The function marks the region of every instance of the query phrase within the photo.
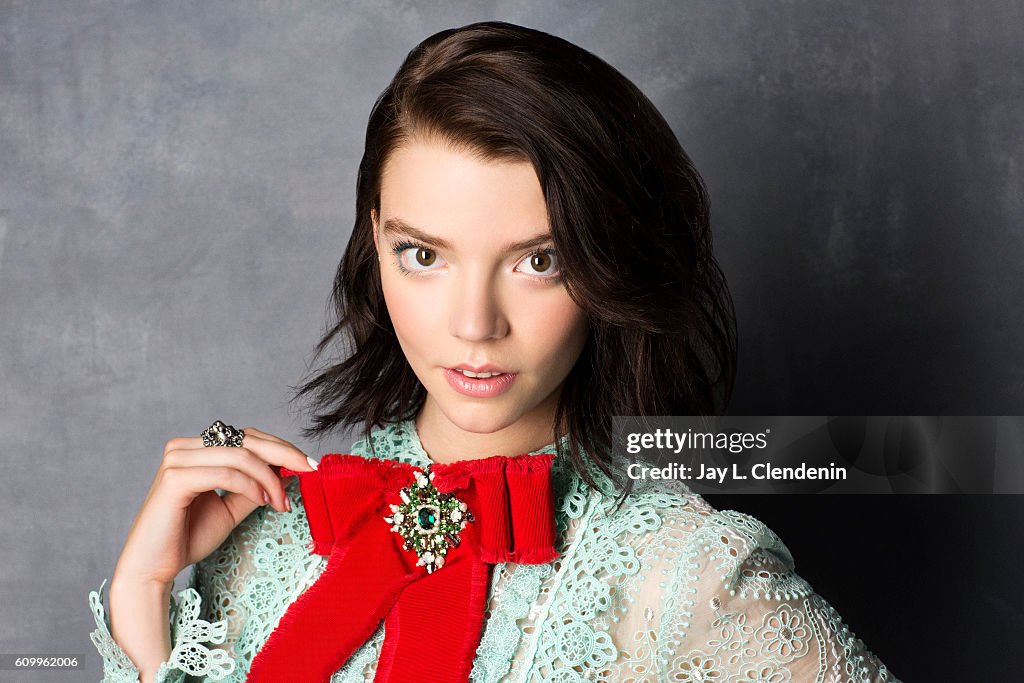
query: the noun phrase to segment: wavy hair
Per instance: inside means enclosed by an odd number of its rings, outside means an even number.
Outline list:
[[[564,382],[553,425],[555,435],[567,435],[572,464],[589,486],[595,486],[585,459],[609,476],[613,415],[713,415],[722,413],[732,393],[737,353],[735,313],[724,275],[713,256],[707,191],[700,176],[661,113],[633,83],[599,57],[557,36],[504,22],[480,22],[434,34],[412,49],[370,112],[357,180],[356,221],[336,274],[330,301],[336,318],[316,347],[314,361],[335,344],[340,356],[306,378],[292,399],[311,396],[312,425],[304,428],[305,437],[319,437],[336,428],[362,425],[366,437],[378,425],[413,418],[427,395],[400,348],[384,301],[369,209],[380,211],[381,170],[398,147],[418,139],[437,139],[486,161],[530,161],[538,175],[567,292],[588,317],[590,333],[581,355]],[[627,480],[622,497],[633,487]]]

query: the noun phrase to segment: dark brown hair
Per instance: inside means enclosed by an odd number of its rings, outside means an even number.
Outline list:
[[[736,363],[735,315],[725,278],[713,256],[706,187],[668,124],[647,97],[621,73],[593,54],[557,36],[503,22],[480,22],[434,34],[413,49],[374,105],[367,126],[364,153],[358,171],[355,225],[335,278],[331,300],[337,319],[317,345],[314,361],[335,341],[341,356],[300,385],[295,398],[312,393],[314,414],[303,435],[316,438],[338,427],[361,424],[367,437],[375,426],[415,417],[426,393],[403,355],[385,305],[372,233],[371,206],[379,216],[381,171],[390,154],[413,139],[436,139],[487,160],[530,161],[536,171],[546,202],[549,222],[567,290],[589,319],[590,336],[564,384],[553,425],[556,435],[567,435],[572,464],[589,485],[594,485],[584,458],[608,475],[612,415],[710,415],[722,413],[731,395]],[[633,487],[628,480],[622,497]]]

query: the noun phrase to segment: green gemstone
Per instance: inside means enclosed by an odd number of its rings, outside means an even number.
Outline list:
[[[421,528],[428,530],[433,529],[436,523],[436,516],[433,510],[426,508],[421,508],[418,513],[418,521]]]

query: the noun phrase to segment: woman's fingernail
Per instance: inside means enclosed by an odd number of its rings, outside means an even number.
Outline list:
[[[285,506],[286,510],[290,512],[292,509],[291,502],[290,504],[290,500],[286,495],[285,502]]]
[[[308,455],[307,457],[307,461],[309,464],[314,470],[318,469],[318,462],[310,457]]]
[[[263,490],[263,494],[264,504],[269,504],[270,502],[269,496],[267,492]]]

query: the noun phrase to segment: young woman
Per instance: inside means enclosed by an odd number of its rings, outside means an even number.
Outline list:
[[[712,681],[726,683],[896,680],[797,574],[784,544],[758,520],[735,511],[717,511],[686,488],[640,489],[623,477],[609,449],[612,415],[718,414],[730,397],[736,351],[732,302],[712,253],[706,194],[701,179],[660,113],[634,85],[601,59],[552,35],[504,23],[484,22],[435,34],[413,49],[371,113],[358,179],[355,225],[333,288],[338,320],[318,346],[318,354],[341,340],[345,355],[306,382],[298,393],[316,397],[311,437],[345,426],[363,425],[365,435],[344,455],[324,455],[319,467],[295,446],[265,431],[215,426],[228,441],[171,438],[149,493],[133,525],[111,581],[108,624],[100,592],[89,595],[99,628],[93,634],[109,681],[233,680],[358,681]],[[366,540],[404,530],[403,505],[433,485],[434,508],[419,507],[419,532],[452,520],[454,530],[435,553]],[[354,470],[396,483],[387,500],[327,490]],[[487,547],[496,498],[509,497],[503,550]],[[190,587],[170,599],[174,576],[194,562]],[[490,490],[481,482],[497,467],[505,478]],[[362,522],[341,530],[338,520],[347,515]]]

